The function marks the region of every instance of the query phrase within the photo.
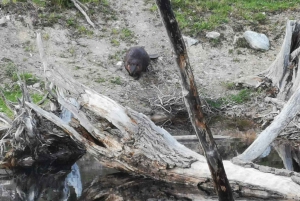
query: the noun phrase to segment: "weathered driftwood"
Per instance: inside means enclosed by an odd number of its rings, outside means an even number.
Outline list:
[[[300,83],[300,78],[298,69],[299,63],[299,59],[298,54],[299,56],[300,34],[300,22],[293,20],[287,20],[286,32],[285,37],[280,51],[276,58],[276,59],[265,73],[265,77],[266,77],[272,80],[273,85],[277,87],[279,91],[277,98],[284,101],[288,100],[297,89]]]
[[[257,138],[241,155],[237,156],[237,158],[246,161],[251,161],[255,159],[261,155],[264,151],[273,141],[280,133],[293,119],[299,112],[300,110],[300,87],[292,96],[289,100],[284,106],[281,112],[275,117],[273,122],[263,131],[261,132]]]
[[[203,148],[213,181],[219,200],[225,201],[229,201],[233,200],[231,188],[225,172],[221,156],[218,150],[210,129],[207,124],[203,113],[199,96],[196,84],[192,70],[190,65],[186,47],[178,25],[177,21],[173,12],[171,6],[170,0],[156,0],[156,3],[159,9],[163,23],[164,23],[165,27],[172,45],[175,52],[177,64],[182,80],[181,84],[183,96],[188,113],[195,132]]]
[[[204,157],[192,151],[180,144],[166,131],[162,128],[157,126],[147,117],[128,108],[123,107],[114,101],[78,83],[64,73],[62,69],[46,70],[47,78],[58,86],[72,92],[72,96],[76,98],[81,107],[78,109],[58,95],[58,102],[63,106],[73,113],[74,119],[68,124],[64,123],[60,118],[53,114],[43,110],[34,104],[26,102],[26,106],[32,109],[39,115],[61,128],[61,130],[70,135],[75,142],[85,145],[88,151],[104,165],[127,172],[141,175],[165,181],[184,184],[197,185],[201,188],[214,192],[211,181],[210,172]],[[300,199],[300,186],[292,181],[291,177],[287,177],[264,173],[250,168],[246,168],[235,165],[229,161],[224,161],[224,165],[230,182],[234,186],[233,191],[245,196],[283,198],[293,198]]]
[[[285,38],[281,50],[276,59],[273,63],[269,68],[265,74],[267,78],[271,79],[273,84],[278,87],[279,91],[277,98],[279,103],[281,103],[288,100],[281,111],[274,119],[274,120],[241,155],[239,155],[236,159],[247,161],[251,161],[255,159],[261,155],[264,151],[273,141],[280,133],[293,119],[300,111],[300,107],[299,103],[300,99],[300,75],[298,75],[300,71],[298,71],[299,60],[298,56],[300,44],[300,23],[293,20],[293,21],[288,20],[287,25]],[[274,99],[266,99],[271,101]]]

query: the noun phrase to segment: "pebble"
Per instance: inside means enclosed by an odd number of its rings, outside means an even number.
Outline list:
[[[220,37],[220,33],[215,31],[211,31],[213,32],[208,32],[206,35],[206,37],[212,39],[216,39]]]

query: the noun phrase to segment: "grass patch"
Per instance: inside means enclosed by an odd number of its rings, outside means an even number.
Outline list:
[[[150,7],[150,11],[154,13],[155,11],[156,13],[158,9],[156,4],[154,4]]]
[[[13,62],[9,62],[4,66],[5,70],[5,74],[6,76],[11,78],[17,71],[17,67]]]
[[[121,30],[121,33],[120,38],[125,41],[130,41],[133,37],[134,39],[134,33],[130,30],[126,28],[125,28]]]
[[[24,74],[20,74],[20,78],[23,80],[25,80],[25,83],[28,85],[32,85],[40,81],[39,80],[38,78],[37,78],[33,75],[29,73],[22,73]],[[18,81],[18,78],[16,73],[14,73],[12,77],[12,79],[14,82]]]
[[[250,100],[251,100],[251,96],[255,93],[253,90],[249,89],[241,89],[237,94],[233,95],[228,95],[228,96],[217,99],[216,100],[208,99],[205,100],[211,108],[220,109],[227,104],[231,103],[232,104],[241,104],[246,102]],[[231,85],[230,83],[230,87],[234,87]]]
[[[231,102],[236,103],[238,104],[243,103],[250,100],[252,92],[252,91],[248,89],[244,89],[240,91],[239,92],[239,93],[235,95],[230,95],[228,98]]]
[[[120,44],[120,42],[116,39],[111,39],[111,41],[110,41],[113,46],[119,46]]]
[[[114,84],[121,85],[122,85],[122,82],[120,77],[116,77],[110,80],[110,82]]]
[[[101,83],[102,83],[106,81],[105,78],[98,78],[94,80],[96,81],[94,82]],[[113,83],[112,80],[111,82]]]
[[[227,23],[231,18],[250,20],[255,22],[262,23],[266,21],[266,15],[262,12],[269,13],[290,9],[297,8],[299,4],[299,0],[281,1],[267,0],[263,1],[257,0],[224,0],[220,1],[216,0],[204,0],[200,1],[188,0],[172,0],[172,6],[175,13],[180,26],[184,31],[190,34],[196,34],[203,30],[211,30],[215,28],[223,23]]]
[[[94,34],[95,33],[91,30],[89,30],[83,26],[77,26],[77,32],[78,30],[79,34],[83,35],[87,35],[90,36]]]

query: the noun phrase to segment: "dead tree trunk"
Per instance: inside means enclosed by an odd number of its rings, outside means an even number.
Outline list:
[[[187,53],[187,50],[174,14],[172,10],[170,0],[156,0],[157,5],[159,9],[162,18],[174,50],[176,54],[176,59],[179,69],[182,80],[182,89],[183,95],[190,119],[194,128],[196,134],[201,144],[205,154],[210,171],[212,176],[216,191],[220,200],[233,200],[233,198],[230,185],[229,184],[223,164],[222,159],[219,153],[211,132],[207,125],[201,108],[201,104],[197,89],[192,70]]]
[[[300,77],[298,69],[299,64],[300,42],[300,22],[293,20],[287,20],[286,33],[281,49],[281,50],[277,56],[276,59],[269,68],[266,73],[265,76],[271,80],[273,85],[277,87],[279,91],[277,98],[281,100],[286,101],[293,95],[299,86],[300,82]]]
[[[276,59],[266,72],[265,76],[271,80],[274,86],[278,88],[279,92],[277,98],[281,101],[289,100],[284,106],[281,112],[274,120],[242,154],[235,158],[240,160],[247,161],[251,161],[255,159],[261,155],[264,151],[273,141],[280,133],[293,119],[300,111],[300,77],[298,69],[299,64],[300,42],[300,22],[292,21],[289,20],[287,23],[286,33],[284,41],[281,50]]]

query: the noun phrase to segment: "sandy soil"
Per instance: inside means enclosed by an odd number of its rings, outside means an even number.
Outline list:
[[[22,71],[29,71],[39,76],[43,71],[36,44],[36,32],[41,32],[44,38],[44,46],[49,66],[57,66],[62,68],[80,82],[113,99],[126,106],[148,115],[155,113],[150,103],[159,96],[176,94],[177,97],[181,92],[179,75],[170,44],[164,27],[157,12],[150,12],[151,4],[145,1],[130,0],[126,1],[110,1],[111,13],[103,13],[97,6],[92,8],[97,12],[91,17],[97,27],[92,30],[83,17],[75,8],[60,14],[66,17],[48,26],[39,24],[38,13],[49,12],[45,10],[38,10],[32,6],[24,7],[23,11],[9,7],[4,7],[0,12],[0,17],[9,15],[10,19],[5,26],[0,26],[0,64],[2,73],[0,77],[2,86],[9,81],[4,73],[7,62],[11,61]],[[237,91],[227,90],[225,84],[241,77],[258,74],[267,68],[271,64],[280,48],[284,36],[286,19],[297,14],[290,11],[268,15],[266,24],[256,24],[244,21],[234,21],[223,25],[216,29],[222,35],[217,45],[204,37],[205,32],[193,37],[199,40],[198,44],[188,48],[189,57],[201,97],[216,99]],[[121,63],[125,52],[130,46],[144,46],[148,53],[156,53],[160,55],[156,61],[152,61],[150,71],[144,74],[140,79],[136,80],[129,76]],[[247,30],[252,30],[264,33],[269,37],[271,44],[271,50],[264,52],[256,51],[248,48],[235,46],[235,41]],[[60,21],[75,18],[78,24],[93,31],[92,35],[81,35]],[[121,39],[120,34],[124,28],[131,30],[133,34],[131,38]],[[112,39],[116,39],[120,42],[119,46],[113,46]],[[114,19],[107,17],[113,15]]]

